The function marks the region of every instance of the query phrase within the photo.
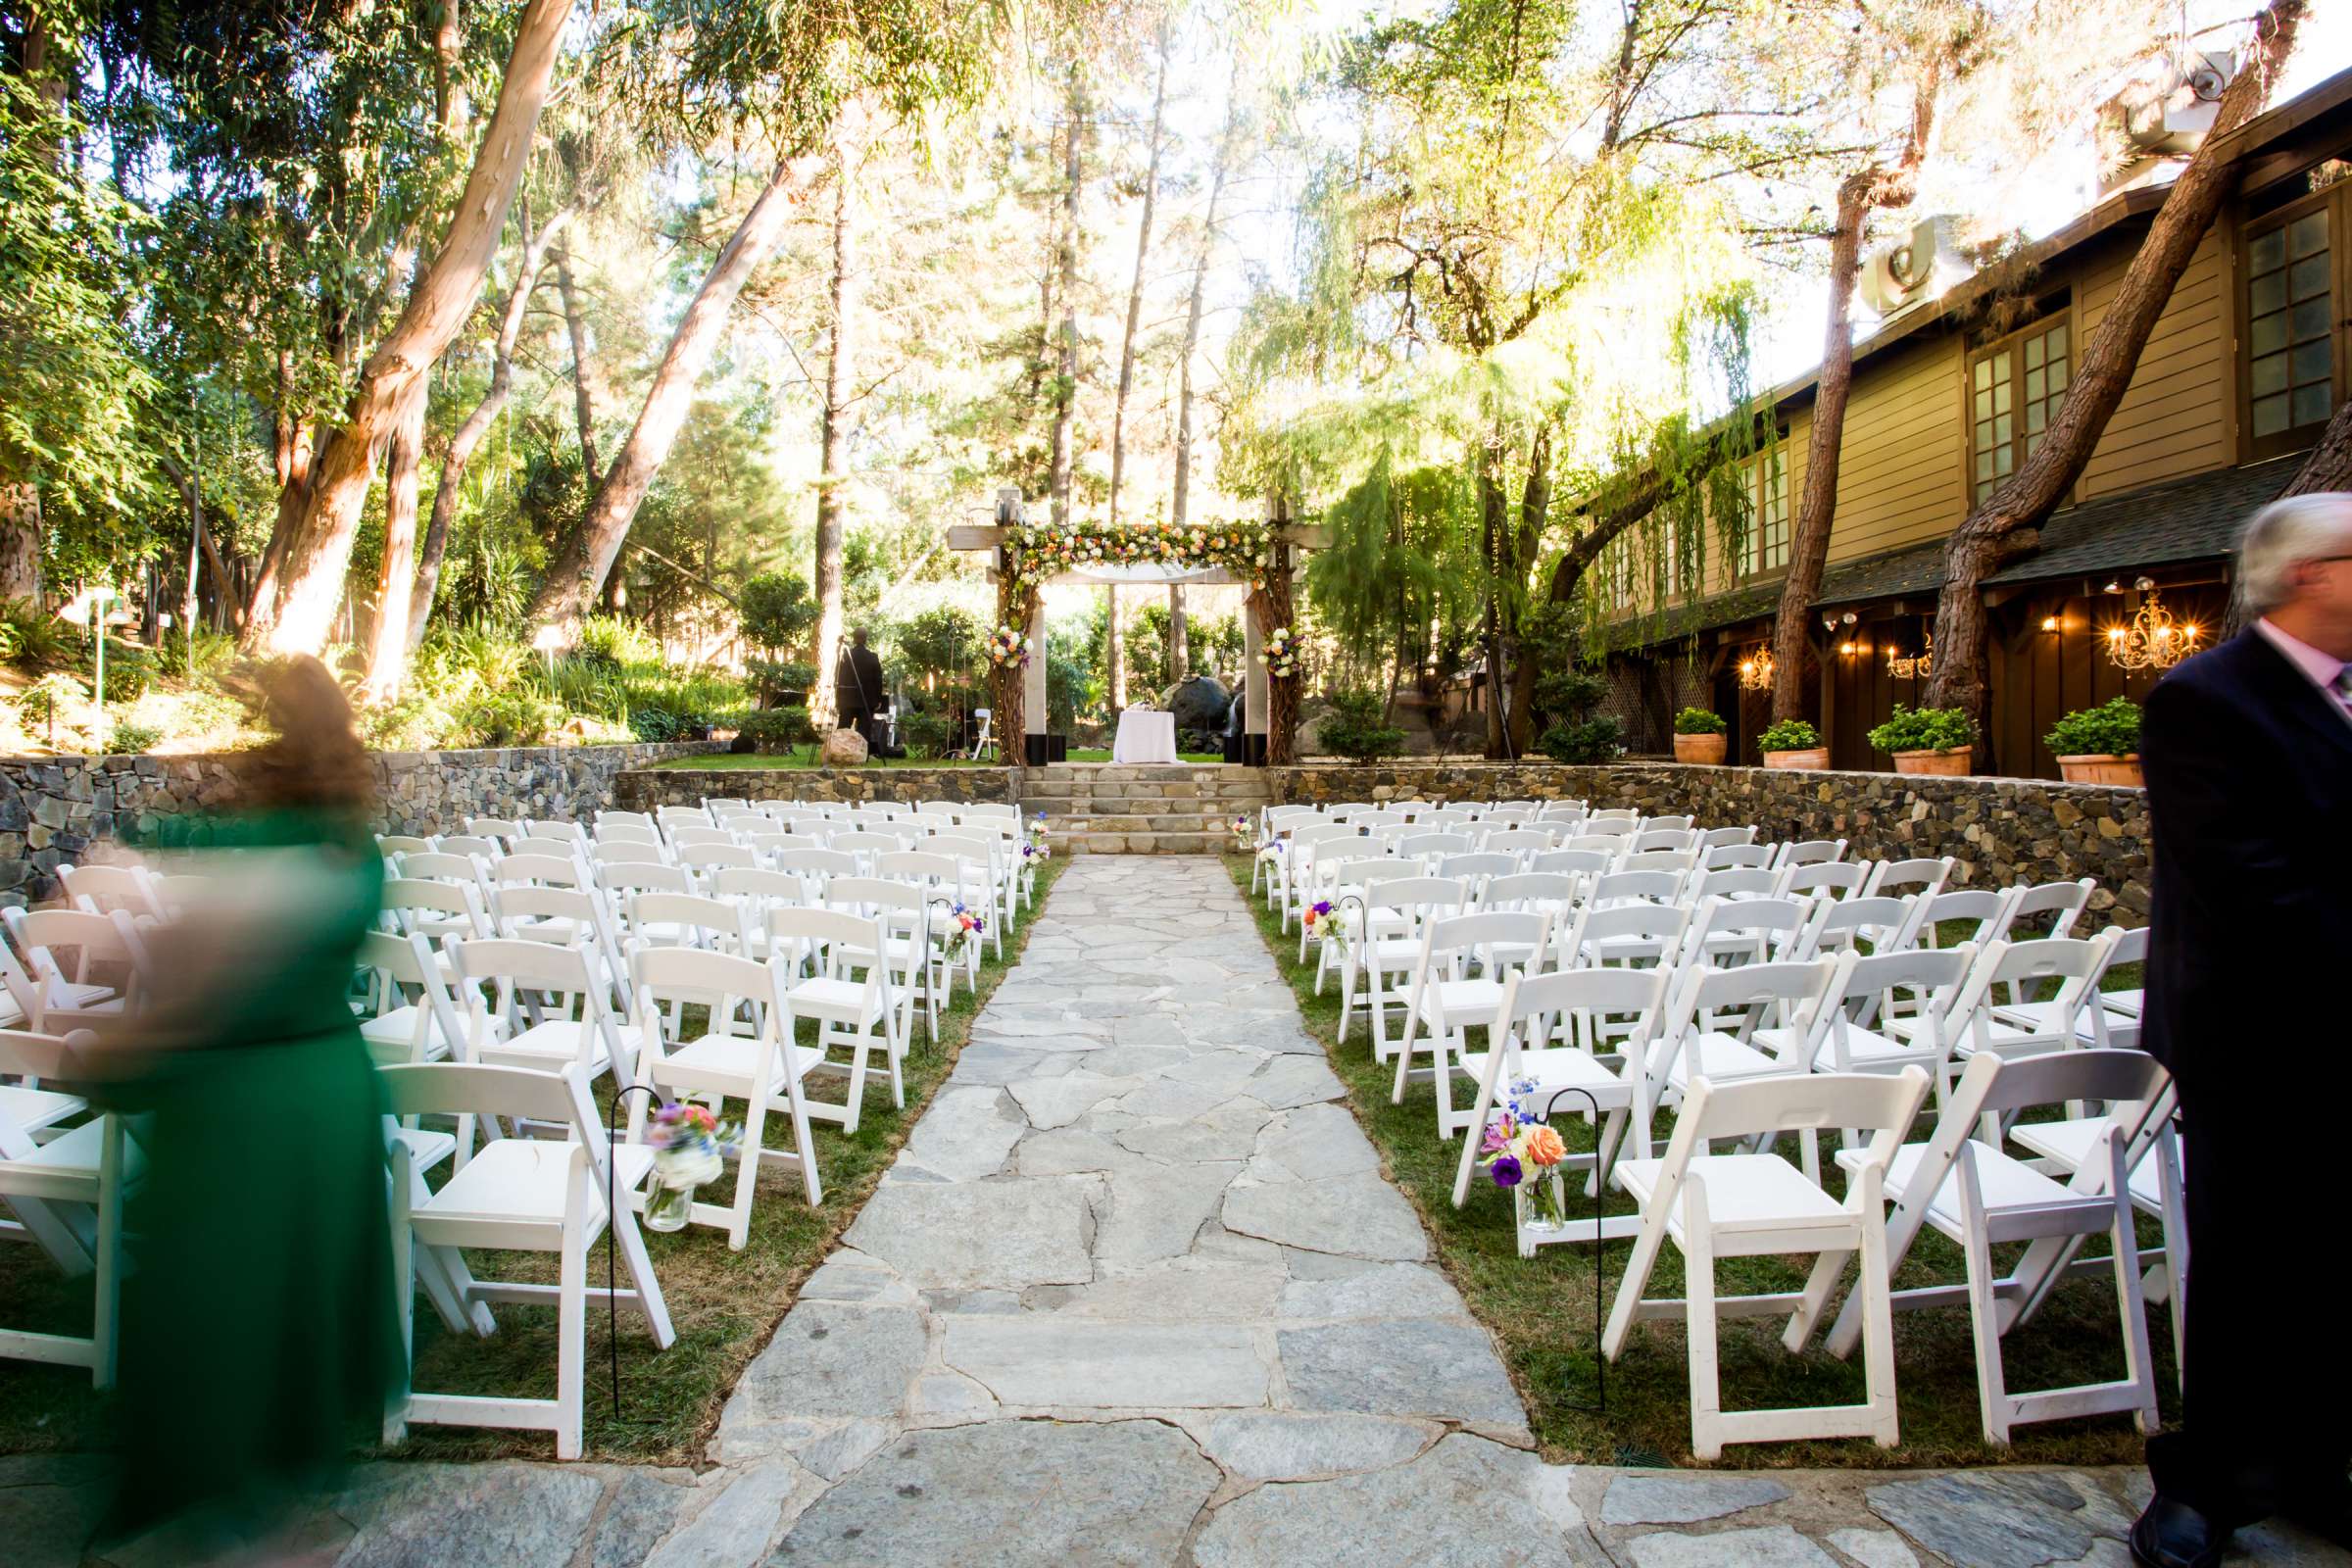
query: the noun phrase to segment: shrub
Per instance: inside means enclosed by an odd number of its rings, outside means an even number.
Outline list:
[[[106,741],[104,751],[111,755],[142,754],[152,750],[162,739],[162,731],[156,727],[130,722],[122,722],[116,725]]]
[[[1572,721],[1587,719],[1606,693],[1606,683],[1600,677],[1565,667],[1540,675],[1535,686],[1535,705],[1548,719]]]
[[[1384,698],[1368,689],[1345,689],[1329,694],[1329,710],[1318,726],[1322,745],[1335,754],[1359,763],[1398,754],[1403,750],[1406,732],[1384,721]]]
[[[1686,707],[1676,716],[1673,727],[1675,733],[1686,735],[1720,734],[1726,731],[1726,721],[1714,712],[1695,707]]]
[[[1759,750],[1765,753],[1815,749],[1821,745],[1821,738],[1817,729],[1808,722],[1798,719],[1783,719],[1767,727],[1759,737]]]
[[[42,612],[34,602],[20,597],[0,605],[0,628],[4,628],[5,639],[0,657],[13,663],[34,666],[56,663],[71,656],[74,641],[63,622]]]
[[[1596,763],[1612,760],[1622,753],[1622,730],[1619,720],[1609,714],[1553,723],[1538,740],[1538,748],[1558,761],[1573,763]]]
[[[733,715],[732,721],[739,735],[751,739],[761,753],[787,752],[815,738],[807,709],[801,706],[773,709],[752,709]]]
[[[800,645],[814,627],[819,610],[807,581],[794,574],[768,572],[756,575],[745,584],[740,601],[740,624],[745,640],[761,649],[774,650]]]
[[[812,694],[815,684],[815,669],[812,663],[753,658],[745,662],[746,674],[763,704],[774,705],[781,696],[804,700]]]
[[[1965,710],[1957,708],[1912,710],[1898,703],[1886,720],[1868,732],[1867,739],[1875,750],[1888,753],[1930,750],[1938,751],[1970,746],[1974,739],[1974,725]]]
[[[2043,739],[2056,756],[2129,756],[2138,752],[2141,717],[2140,708],[2127,697],[2119,696],[2098,707],[2073,711],[2063,716]]]
[[[455,714],[455,745],[462,747],[499,748],[540,745],[564,723],[566,715],[563,708],[540,693],[526,689],[490,693],[474,699]]]
[[[639,664],[659,663],[662,656],[659,642],[638,624],[617,616],[595,615],[584,618],[581,623],[574,657],[593,664],[613,668]]]
[[[935,759],[942,757],[952,748],[955,730],[946,716],[934,713],[914,712],[901,720],[901,731],[907,749],[921,757]]]
[[[141,645],[127,643],[109,637],[106,644],[105,700],[114,703],[131,703],[144,695],[158,676],[158,664],[154,654]],[[80,662],[85,670],[91,667],[93,661],[86,653]]]

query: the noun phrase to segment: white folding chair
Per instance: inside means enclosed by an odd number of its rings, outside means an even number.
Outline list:
[[[1692,966],[1682,969],[1670,989],[1665,1020],[1654,1036],[1645,1067],[1649,1091],[1635,1119],[1635,1149],[1646,1158],[1654,1147],[1647,1112],[1688,1095],[1701,1077],[1723,1086],[1765,1078],[1807,1075],[1812,1065],[1801,1050],[1836,980],[1837,960],[1822,958],[1804,962],[1767,961],[1721,969]],[[1817,1148],[1809,1137],[1802,1142],[1806,1173],[1817,1171]],[[1756,1035],[1777,1025],[1783,1033]]]
[[[2103,981],[2121,964],[2145,964],[2150,931],[2144,927],[2117,928],[2108,934],[2109,948],[2076,1017],[2077,1038],[2089,1045],[2136,1049],[2139,1043],[2141,989],[2106,991]],[[2032,1030],[2047,1027],[2058,1004],[2055,1001],[1994,1004],[1991,1016],[1996,1023]]]
[[[1867,896],[1910,895],[1927,902],[1944,891],[1957,867],[1956,859],[1949,856],[1876,862],[1868,882],[1861,892]]]
[[[1747,843],[1738,843],[1704,850],[1701,858],[1701,869],[1708,871],[1740,869],[1761,869],[1776,872],[1777,847]]]
[[[360,1004],[359,1027],[362,1039],[377,1065],[452,1058],[462,1054],[466,1038],[447,971],[424,937],[414,932],[403,934],[372,931],[363,933],[356,965],[366,974],[366,996]]]
[[[612,984],[602,954],[588,942],[564,947],[547,941],[506,938],[467,941],[452,938],[444,942],[466,1007],[466,1062],[547,1071],[575,1066],[584,1085],[611,1070],[617,1086],[633,1083],[638,1046],[634,1030],[616,1023],[607,997]]]
[[[1663,1157],[1618,1160],[1610,1176],[1640,1205],[1641,1225],[1602,1337],[1602,1354],[1617,1360],[1637,1320],[1678,1317],[1686,1322],[1693,1451],[1703,1461],[1718,1459],[1726,1444],[1860,1436],[1891,1448],[1899,1440],[1883,1189],[1888,1162],[1915,1116],[1928,1087],[1926,1073],[1909,1068],[1900,1075],[1808,1074],[1719,1084],[1703,1077],[1693,1081]],[[1858,1405],[1728,1411],[1723,1408],[1718,1350],[1719,1317],[1791,1314],[1786,1345],[1802,1348],[1797,1329],[1817,1317],[1849,1255],[1860,1255],[1860,1280],[1852,1303],[1864,1341],[1866,1396]],[[1835,1199],[1777,1152],[1710,1153],[1715,1142],[1769,1143],[1787,1132],[1814,1133],[1825,1127],[1859,1128],[1874,1134],[1866,1149],[1852,1152],[1844,1200]],[[1718,1258],[1815,1253],[1814,1267],[1802,1292],[1718,1297]],[[1663,1248],[1671,1240],[1683,1253],[1687,1298],[1649,1300],[1645,1293]]]
[[[1412,969],[1402,1036],[1396,1047],[1392,1103],[1402,1104],[1408,1078],[1427,1077],[1433,1082],[1440,1138],[1448,1138],[1471,1125],[1469,1109],[1454,1104],[1453,1078],[1458,1071],[1477,1075],[1469,1049],[1468,1030],[1488,1027],[1496,1015],[1510,976],[1544,965],[1551,946],[1551,916],[1542,913],[1492,911],[1431,917],[1424,922],[1420,951]],[[1426,1054],[1429,1067],[1416,1068],[1415,1058]]]
[[[117,1020],[136,1015],[142,1008],[151,966],[145,943],[129,914],[119,909],[109,914],[63,908],[27,909],[12,907],[0,912],[31,982],[29,998],[16,998],[25,1014],[25,1027],[35,1033],[57,1034],[102,1018]],[[92,996],[101,986],[111,986],[111,994]],[[99,973],[112,973],[117,979],[101,983]]]
[[[1907,1307],[1967,1301],[1974,1328],[1982,1424],[1987,1443],[2005,1446],[2015,1425],[2129,1410],[2142,1436],[2155,1432],[2159,1417],[2129,1183],[2130,1145],[2152,1116],[2158,1140],[2170,1138],[2167,1074],[2154,1059],[2136,1052],[2089,1049],[2025,1058],[1978,1057],[1961,1075],[1931,1138],[1896,1150],[1884,1177],[1886,1197],[1896,1205],[1887,1225],[1885,1260],[1875,1282],[1866,1263],[1863,1286],[1886,1287],[1923,1226],[1932,1227],[1961,1248],[1966,1285],[1920,1287],[1891,1292],[1892,1305]],[[2009,1392],[2001,1341],[2061,1251],[2100,1233],[2107,1235],[2123,1331],[2126,1376],[2120,1380],[2023,1394]],[[2097,1152],[2063,1184],[1971,1133],[1979,1124],[1993,1125],[2035,1106],[2096,1100],[2119,1104],[2099,1136]],[[1830,1348],[1846,1355],[1859,1332],[1859,1305],[1850,1302],[1831,1332]],[[2035,1243],[2009,1276],[1996,1274],[1991,1248]],[[1848,1150],[1837,1157],[1851,1170],[1861,1155]]]
[[[858,1129],[871,1054],[882,1053],[893,1107],[905,1108],[902,1062],[906,1044],[889,975],[889,935],[885,922],[828,908],[771,907],[767,912],[770,957],[792,963],[787,955],[806,954],[813,963],[813,975],[789,979],[786,1001],[794,1018],[814,1020],[827,1068],[839,1069],[831,1054],[837,1050],[849,1053],[847,1100],[838,1104],[819,1100],[809,1102],[808,1114],[840,1122],[848,1133]]]
[[[164,920],[168,914],[154,886],[151,873],[143,866],[133,863],[79,865],[61,863],[55,869],[66,897],[74,907],[93,913],[110,913],[119,908],[137,919]]]
[[[746,1247],[760,1163],[769,1159],[797,1167],[810,1207],[822,1202],[822,1192],[802,1081],[824,1061],[823,1052],[792,1042],[793,1016],[784,999],[785,976],[781,966],[733,955],[681,948],[641,948],[631,957],[642,1051],[639,1083],[658,1092],[721,1107],[729,1098],[746,1103],[731,1204],[694,1202],[688,1210],[689,1222],[724,1227],[733,1250]],[[770,1149],[765,1142],[765,1123],[771,1107],[785,1110],[793,1142],[788,1149]],[[632,1096],[629,1142],[641,1142],[649,1114],[648,1096]],[[701,1035],[686,1040],[681,1020],[688,1004],[705,1008],[706,1026]],[[669,1023],[663,1025],[663,1004],[669,1006]]]
[[[385,1443],[402,1443],[411,1424],[442,1424],[552,1431],[559,1459],[580,1458],[587,1309],[591,1300],[621,1300],[645,1314],[657,1348],[668,1348],[676,1335],[626,1196],[651,1170],[655,1152],[644,1145],[610,1146],[576,1065],[554,1072],[447,1061],[392,1066],[380,1073],[391,1110],[397,1117],[455,1114],[463,1127],[454,1172],[440,1190],[422,1198],[408,1145],[391,1142],[393,1268],[404,1355],[414,1347],[414,1291],[418,1249],[433,1252],[448,1278],[464,1281],[465,1304],[552,1302],[558,1309],[557,1396],[551,1399],[409,1392],[386,1416]],[[557,1284],[473,1280],[460,1255],[464,1250],[551,1251],[559,1256]],[[612,1291],[589,1284],[590,1250],[609,1224],[633,1288]],[[564,1127],[565,1139],[499,1138],[471,1150],[470,1126],[478,1116]]]
[[[16,1218],[0,1235],[17,1234],[31,1242],[69,1279],[94,1275],[93,1327],[89,1337],[0,1327],[0,1358],[88,1368],[98,1389],[113,1387],[117,1364],[123,1200],[133,1170],[131,1147],[122,1116],[106,1111],[72,1130],[38,1143],[19,1112],[47,1115],[50,1100],[68,1098],[57,1091],[0,1088],[0,1201]],[[80,1030],[61,1037],[19,1031],[0,1031],[0,1076],[72,1084],[88,1076],[78,1057],[97,1043],[94,1035]]]

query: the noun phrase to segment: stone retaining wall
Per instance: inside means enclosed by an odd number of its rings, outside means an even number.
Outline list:
[[[770,769],[638,768],[618,773],[612,781],[612,805],[620,809],[649,811],[662,806],[696,806],[708,796],[854,803],[877,801],[914,804],[921,801],[1012,802],[1021,799],[1016,768],[969,766],[832,768],[782,766]]]
[[[2091,877],[2099,884],[2091,906],[2136,922],[2149,910],[2149,822],[2145,790],[2001,777],[1932,777],[1874,772],[1770,770],[1743,766],[1689,766],[1667,762],[1625,762],[1594,766],[1524,763],[1396,761],[1367,765],[1314,764],[1268,770],[1276,799],[1298,804],[1399,799],[1586,799],[1597,808],[1632,808],[1649,814],[1691,814],[1703,825],[1756,823],[1763,838],[1846,838],[1855,858],[1955,857],[1958,881],[1984,886]]]
[[[24,905],[53,893],[51,872],[59,862],[109,858],[121,845],[151,839],[172,816],[232,807],[239,795],[244,754],[77,757],[0,759],[0,903]],[[458,831],[466,816],[566,818],[609,805],[615,774],[667,759],[714,750],[711,742],[654,745],[378,753],[371,758],[378,778],[378,830],[416,835]]]

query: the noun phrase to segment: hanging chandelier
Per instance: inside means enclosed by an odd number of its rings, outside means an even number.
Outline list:
[[[1768,648],[1759,648],[1756,653],[1741,661],[1738,667],[1740,687],[1750,691],[1768,691],[1773,688],[1776,665]]]
[[[2179,622],[2162,603],[2152,579],[2142,576],[2133,584],[2143,597],[2129,625],[2118,625],[2107,628],[2109,661],[2126,671],[2169,669],[2195,651],[2202,629],[2194,622]]]
[[[1917,656],[1901,657],[1893,645],[1888,645],[1886,667],[1890,678],[1905,680],[1926,678],[1932,674],[1934,663],[1934,639],[1932,631],[1926,634],[1921,652]]]

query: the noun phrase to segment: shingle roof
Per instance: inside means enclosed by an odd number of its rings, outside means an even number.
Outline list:
[[[2247,515],[2281,492],[2303,459],[2298,455],[2169,480],[2058,511],[2042,526],[2040,549],[1989,577],[1991,583],[2032,582],[2227,558]],[[1841,606],[1940,590],[1944,543],[1941,539],[1828,568],[1815,606]],[[1742,588],[1669,611],[1660,618],[1637,617],[1611,628],[1607,644],[1616,651],[1648,646],[1772,613],[1779,604],[1779,585],[1770,583]]]
[[[1992,583],[2020,582],[2227,557],[2245,518],[2283,490],[2303,460],[2297,456],[2202,473],[2106,497],[2053,514],[2041,531],[2041,549],[1991,576]]]

